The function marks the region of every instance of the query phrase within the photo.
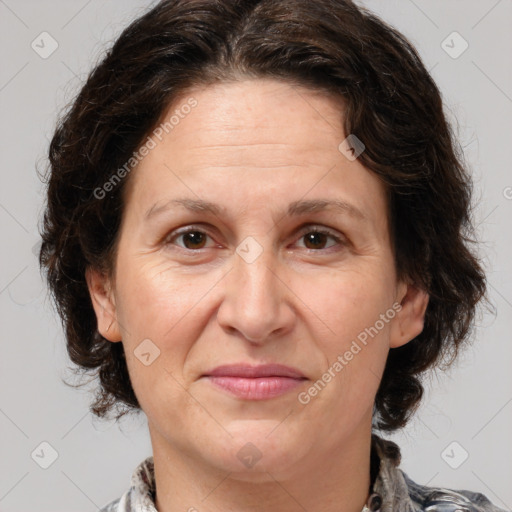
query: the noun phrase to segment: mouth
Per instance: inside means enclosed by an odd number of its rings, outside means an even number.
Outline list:
[[[243,364],[225,365],[217,367],[202,376],[217,388],[223,391],[242,399],[249,400],[264,400],[283,395],[301,385],[303,381],[308,379],[298,369],[283,365],[277,364],[270,364],[255,366]]]

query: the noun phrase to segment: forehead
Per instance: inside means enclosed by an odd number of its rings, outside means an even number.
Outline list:
[[[333,153],[338,156],[337,148],[342,134],[343,104],[341,99],[284,82],[266,79],[223,83],[193,88],[180,95],[163,115],[159,126],[164,129],[163,145],[180,153],[187,152],[188,167],[193,166],[194,162],[208,154],[208,158],[222,157],[224,164],[233,154],[237,165],[249,166],[253,163],[260,168],[266,159],[270,167],[282,163],[301,163],[300,159],[314,152],[317,159],[323,151],[326,158],[332,158]],[[242,154],[252,160],[240,162],[235,159]],[[251,146],[262,146],[252,151]],[[196,105],[192,108],[186,108],[191,103]],[[164,125],[171,121],[172,127]]]
[[[192,199],[203,199],[246,208],[249,204],[246,199],[257,196],[260,200],[271,199],[273,203],[286,200],[285,209],[291,203],[312,194],[333,199],[349,200],[361,210],[381,217],[387,208],[383,184],[357,160],[351,162],[339,151],[339,146],[346,136],[343,129],[343,104],[342,99],[279,81],[260,79],[198,87],[184,92],[174,101],[161,118],[161,123],[150,136],[157,143],[132,173],[128,200],[140,215],[156,204],[186,194]]]

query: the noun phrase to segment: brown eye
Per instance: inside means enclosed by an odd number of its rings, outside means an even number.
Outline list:
[[[177,243],[178,246],[184,249],[192,250],[196,250],[205,248],[205,245],[209,236],[209,235],[202,231],[195,229],[189,229],[189,230],[176,233],[176,234],[168,239],[167,244],[174,244],[176,240],[181,240],[181,243]]]
[[[300,236],[304,241],[305,247],[306,249],[315,250],[320,250],[329,248],[334,245],[342,243],[342,240],[338,237],[330,232],[326,231],[316,230],[311,230],[311,229]],[[334,240],[334,243],[326,247],[329,239]]]
[[[183,238],[184,243],[187,249],[195,249],[202,248],[206,239],[206,234],[198,231],[191,231],[181,235]]]
[[[316,232],[312,232],[304,236],[305,244],[307,248],[312,249],[322,249],[326,242],[328,237],[325,233]]]

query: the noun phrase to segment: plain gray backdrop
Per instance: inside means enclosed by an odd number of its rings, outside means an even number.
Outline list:
[[[115,424],[96,420],[87,410],[94,384],[79,391],[63,384],[62,379],[72,380],[63,334],[37,267],[38,225],[45,193],[35,169],[45,167],[47,147],[59,113],[74,98],[88,72],[123,28],[155,2],[133,0],[0,0],[0,89],[2,161],[0,199],[1,250],[0,255],[1,364],[0,369],[0,512],[35,511],[41,512],[94,511],[127,490],[134,467],[152,453],[144,415]],[[512,509],[512,375],[511,369],[512,287],[510,256],[512,245],[512,31],[512,0],[368,0],[359,2],[402,31],[415,44],[441,90],[448,114],[453,123],[475,181],[475,218],[496,315],[480,314],[473,344],[451,371],[428,378],[426,398],[414,420],[402,431],[390,437],[402,447],[404,472],[420,484],[481,491],[501,508]]]

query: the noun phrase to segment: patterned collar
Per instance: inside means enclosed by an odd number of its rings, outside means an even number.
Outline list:
[[[372,482],[369,499],[361,512],[417,512],[421,511],[430,512],[506,512],[494,505],[482,494],[462,490],[456,491],[448,489],[422,486],[415,483],[399,468],[401,457],[399,448],[394,442],[380,438],[377,434],[372,434],[371,453],[372,453],[371,464]],[[132,476],[130,489],[120,498],[103,507],[99,512],[157,512],[155,504],[156,489],[155,485],[153,457],[147,457],[135,470]]]

